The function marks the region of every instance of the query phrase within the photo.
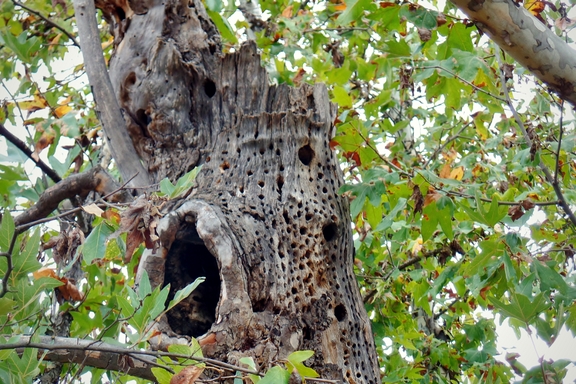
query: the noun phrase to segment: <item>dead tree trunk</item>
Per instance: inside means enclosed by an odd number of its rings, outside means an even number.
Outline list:
[[[197,178],[197,188],[184,200],[174,203],[159,227],[162,247],[143,261],[150,273],[159,272],[163,284],[171,283],[173,290],[181,288],[199,276],[207,276],[206,282],[168,316],[168,323],[175,334],[202,337],[205,356],[235,363],[241,356],[252,356],[262,369],[277,363],[295,350],[315,350],[315,356],[308,363],[324,378],[353,383],[380,383],[378,364],[370,327],[353,272],[353,247],[347,201],[336,193],[343,182],[338,161],[329,146],[336,112],[323,85],[299,87],[270,86],[254,44],[246,44],[239,51],[222,56],[218,33],[198,0],[103,1],[99,4],[115,35],[115,52],[110,62],[110,74],[135,147],[148,170],[153,183],[167,177],[173,180],[197,165],[203,166]]]

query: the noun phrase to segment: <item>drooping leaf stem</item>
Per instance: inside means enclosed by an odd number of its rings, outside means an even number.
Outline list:
[[[8,291],[8,281],[12,272],[13,268],[12,255],[18,234],[15,230],[12,235],[12,236],[8,250],[5,252],[0,253],[0,257],[6,257],[6,271],[2,279],[2,285],[0,293],[0,298],[4,297]]]
[[[543,173],[547,181],[551,184],[558,199],[558,203],[563,209],[573,225],[576,226],[576,217],[568,204],[557,180],[551,173],[548,167],[543,162],[540,158],[539,166]],[[505,96],[507,104],[514,117],[515,120],[519,127],[528,146],[532,146],[533,142],[528,133],[523,123],[510,98],[505,76],[502,70],[503,62],[500,54],[496,55],[500,69],[500,78],[502,85],[502,90]],[[559,152],[561,142],[559,140],[558,147]],[[556,167],[558,167],[558,156],[556,162]],[[562,126],[561,131],[562,133]]]
[[[554,177],[554,181],[557,185],[558,183],[558,175],[560,167],[560,156],[561,146],[563,134],[563,124],[564,100],[561,99],[561,100],[559,104],[560,111],[559,126],[559,135],[557,148],[556,155],[555,170]]]

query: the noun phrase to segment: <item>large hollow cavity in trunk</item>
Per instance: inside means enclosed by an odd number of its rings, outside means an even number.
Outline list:
[[[205,281],[198,286],[189,296],[167,313],[168,322],[173,331],[178,334],[196,337],[200,336],[207,332],[215,321],[216,311],[220,295],[221,283],[218,265],[216,260],[197,233],[195,228],[187,228],[185,236],[179,235],[170,248],[166,262],[164,285],[170,284],[169,300],[173,299],[176,292],[194,281],[199,277],[204,277]]]

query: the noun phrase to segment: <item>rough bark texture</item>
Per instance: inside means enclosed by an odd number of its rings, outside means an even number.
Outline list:
[[[293,351],[311,349],[317,353],[306,363],[319,372],[322,378],[354,383],[375,383],[381,381],[370,327],[353,272],[353,248],[347,202],[336,193],[343,182],[337,159],[329,146],[336,111],[323,85],[295,88],[270,86],[254,44],[244,45],[239,51],[222,56],[218,34],[199,1],[140,1],[137,8],[125,3],[99,2],[115,33],[117,47],[110,64],[110,74],[122,107],[130,117],[127,122],[135,148],[147,165],[153,183],[167,177],[174,179],[201,163],[203,167],[197,178],[198,185],[186,200],[174,203],[158,228],[162,245],[156,252],[147,252],[142,263],[157,284],[171,283],[173,291],[201,276],[207,276],[204,288],[196,291],[168,316],[167,322],[176,334],[201,337],[206,356],[235,364],[241,356],[252,356],[262,370],[277,363]]]
[[[457,7],[475,22],[477,27],[499,45],[501,49],[507,53],[547,85],[562,98],[576,106],[576,51],[533,16],[521,4],[517,4],[510,0],[451,0]]]

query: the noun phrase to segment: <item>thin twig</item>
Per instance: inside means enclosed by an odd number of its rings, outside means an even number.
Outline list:
[[[380,154],[376,148],[374,148],[367,138],[359,131],[361,130],[357,130],[358,133],[368,147],[373,150],[380,159],[388,165],[403,174],[408,176],[412,176],[412,175],[402,169]]]
[[[65,217],[83,210],[83,206],[81,206],[69,210],[57,215],[40,219],[27,223],[20,225],[15,228],[15,232],[19,234],[28,229],[36,225],[51,221]],[[104,200],[124,189],[129,182],[135,177],[135,175],[130,178],[123,184],[119,187],[113,191],[103,196],[99,199],[93,203],[101,207],[109,204]]]
[[[552,186],[558,199],[559,206],[561,206],[573,225],[576,226],[576,218],[563,194],[559,184],[552,175],[548,167],[543,162],[540,158],[539,166],[544,174],[546,179]],[[506,98],[506,102],[514,117],[516,122],[521,130],[526,143],[531,147],[533,142],[528,133],[523,123],[510,98],[508,88],[507,88],[505,76],[502,70],[500,70],[500,75],[503,91]],[[503,64],[500,55],[496,55],[500,68]]]
[[[561,146],[563,134],[563,109],[564,101],[562,98],[559,106],[560,110],[559,129],[559,135],[557,148],[556,155],[555,171],[554,176],[554,181],[557,185],[558,181],[558,176],[560,165],[560,156]]]
[[[469,199],[475,199],[476,196],[455,191],[444,191],[448,195],[452,195]],[[558,205],[560,201],[556,200],[554,201],[536,202],[530,201],[536,206],[551,206]],[[523,202],[505,201],[497,201],[498,205],[509,206],[515,206],[520,204]],[[478,199],[483,202],[492,203],[493,199],[481,197]],[[432,185],[434,184],[429,183]]]
[[[0,257],[5,257],[7,262],[6,265],[6,271],[2,280],[2,289],[0,292],[0,298],[4,297],[8,290],[8,281],[11,273],[13,269],[12,255],[18,234],[15,230],[12,236],[11,241],[8,250],[4,253],[0,253]]]
[[[0,135],[4,136],[7,140],[13,144],[25,154],[29,158],[51,179],[56,183],[60,182],[62,179],[55,171],[40,159],[36,160],[33,156],[33,152],[25,143],[10,132],[4,125],[0,123]]]
[[[428,165],[429,163],[435,159],[437,155],[443,151],[449,143],[457,139],[464,130],[469,127],[472,122],[468,122],[458,130],[458,132],[453,135],[446,140],[445,143],[438,147],[434,152],[428,159],[424,165],[423,168],[425,169]]]
[[[430,66],[416,67],[413,69],[418,69],[422,70],[427,69],[439,69],[444,71],[448,73],[453,76],[460,81],[470,86],[476,90],[476,91],[481,92],[498,100],[503,102],[507,102],[506,101],[505,99],[495,95],[483,89],[464,79],[455,73],[443,67],[434,65],[435,66]]]
[[[56,23],[44,16],[42,14],[15,0],[12,0],[13,4],[20,7],[33,14],[39,17],[47,23],[53,27],[61,31],[72,41],[74,45],[80,49],[80,45],[73,35],[67,31],[62,27]]]

